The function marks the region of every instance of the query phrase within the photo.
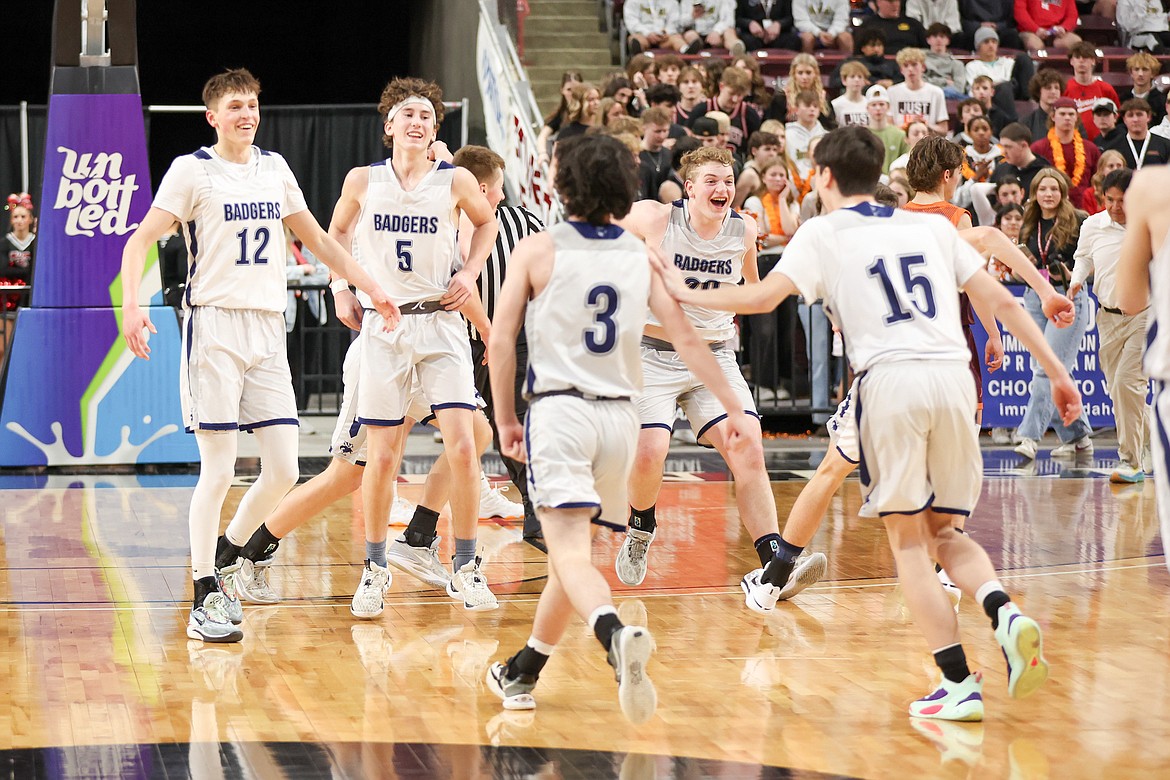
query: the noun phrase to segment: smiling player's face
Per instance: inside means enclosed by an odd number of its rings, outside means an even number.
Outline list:
[[[232,144],[249,145],[253,144],[260,119],[260,111],[257,93],[227,93],[220,98],[216,107],[206,112],[207,120],[216,131],[219,138]]]
[[[709,162],[701,166],[686,182],[687,192],[694,208],[700,213],[713,218],[721,218],[728,212],[735,187],[735,182],[732,168],[717,162]]]
[[[386,133],[392,138],[395,148],[420,148],[424,150],[429,147],[435,136],[435,119],[433,109],[419,105],[409,105],[402,108],[386,126]]]

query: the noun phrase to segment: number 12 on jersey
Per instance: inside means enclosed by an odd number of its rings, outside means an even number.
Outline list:
[[[936,317],[937,310],[931,280],[923,273],[915,273],[916,267],[926,263],[925,257],[918,254],[901,255],[896,258],[901,268],[901,289],[899,290],[887,271],[885,257],[877,257],[872,265],[867,268],[868,275],[879,280],[886,298],[890,313],[883,318],[886,325],[891,325],[913,319],[914,313],[906,304],[907,299],[918,312],[929,319]]]

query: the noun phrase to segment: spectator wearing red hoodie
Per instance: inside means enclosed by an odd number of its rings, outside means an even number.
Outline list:
[[[1015,0],[1015,16],[1021,38],[1026,48],[1032,52],[1051,46],[1065,48],[1070,48],[1082,40],[1074,33],[1079,19],[1075,0]]]
[[[1076,101],[1078,112],[1088,140],[1095,140],[1100,131],[1093,121],[1093,111],[1098,98],[1109,98],[1115,106],[1120,106],[1120,101],[1114,88],[1094,74],[1097,60],[1094,44],[1082,42],[1074,45],[1069,52],[1070,63],[1075,75],[1066,84],[1063,95]]]

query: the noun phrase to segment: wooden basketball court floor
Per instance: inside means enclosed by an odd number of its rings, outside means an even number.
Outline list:
[[[622,615],[636,621],[643,612],[658,644],[650,669],[661,700],[656,718],[637,728],[624,721],[603,653],[584,624],[572,627],[540,679],[535,713],[506,713],[482,682],[486,665],[513,652],[526,640],[545,571],[545,556],[521,542],[516,524],[481,523],[489,579],[502,604],[498,611],[473,614],[403,574],[395,574],[386,612],[378,621],[356,621],[347,610],[363,555],[360,504],[348,498],[286,540],[270,579],[286,600],[273,607],[246,606],[243,643],[221,647],[188,641],[183,633],[190,596],[186,518],[192,475],[0,476],[0,774],[6,777],[194,777],[714,778],[899,777],[1042,778],[1170,776],[1170,655],[1167,644],[1170,583],[1154,513],[1152,484],[1117,488],[1105,478],[1112,453],[1099,451],[1094,462],[1061,465],[1042,456],[1036,471],[1024,471],[1009,452],[987,452],[988,479],[970,530],[989,551],[1010,592],[1044,627],[1052,677],[1041,693],[1022,701],[1008,700],[1003,663],[982,610],[965,598],[959,612],[969,658],[985,675],[986,720],[981,725],[910,721],[905,705],[934,687],[934,664],[905,610],[882,529],[857,515],[859,486],[852,479],[839,492],[812,548],[830,556],[827,579],[764,617],[744,608],[737,580],[758,563],[736,514],[732,485],[709,456],[674,461],[658,508],[659,528],[645,585],[631,589],[618,582],[611,568],[621,537],[603,530],[593,555],[613,586]],[[817,455],[773,456],[775,492],[783,519]],[[229,512],[244,492],[242,483],[229,496]],[[403,484],[402,495],[417,498],[418,485]]]

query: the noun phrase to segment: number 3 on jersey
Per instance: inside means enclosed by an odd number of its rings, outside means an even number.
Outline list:
[[[586,306],[594,310],[594,319],[595,327],[584,330],[583,335],[584,345],[589,352],[599,355],[607,354],[614,349],[617,339],[617,324],[613,318],[619,306],[619,295],[615,288],[606,284],[600,284],[589,289],[586,296]]]
[[[929,278],[924,274],[915,274],[915,267],[927,263],[923,255],[898,255],[903,285],[901,291],[897,290],[886,268],[886,257],[877,257],[872,265],[867,268],[868,275],[878,279],[883,289],[890,312],[884,319],[886,326],[913,319],[914,314],[904,303],[908,297],[916,310],[929,319],[936,317],[937,310],[932,286]]]

